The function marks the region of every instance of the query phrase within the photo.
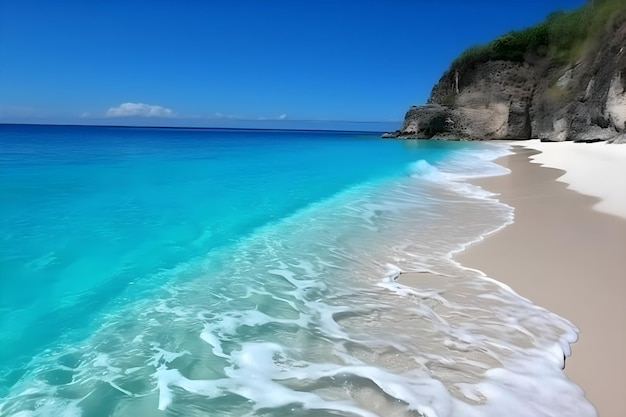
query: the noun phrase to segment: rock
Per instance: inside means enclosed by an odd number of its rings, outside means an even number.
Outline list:
[[[617,129],[621,131],[626,130],[626,90],[625,86],[626,82],[626,72],[618,71],[615,75],[611,82],[606,103],[605,112],[606,116]]]
[[[561,89],[569,87],[573,80],[573,71],[572,69],[568,69],[557,81],[555,85],[557,88],[561,88]]]
[[[626,144],[626,132],[622,132],[622,133],[607,141],[607,143],[616,144]]]
[[[483,140],[498,139],[521,139],[538,138],[544,141],[584,141],[609,140],[615,137],[623,138],[626,127],[626,54],[623,49],[626,42],[626,20],[609,27],[601,40],[572,66],[561,64],[548,58],[526,57],[524,62],[496,61],[481,62],[456,68],[451,67],[433,88],[427,105],[413,106],[407,112],[398,136],[403,137]]]
[[[591,139],[583,140],[585,139],[581,139],[579,140],[575,140],[574,143],[594,143],[606,141],[605,139]]]
[[[434,104],[429,104],[422,106],[417,106],[410,108],[405,117],[404,123],[400,131],[401,137],[422,138],[428,139],[437,136],[446,136],[455,134],[455,116],[452,110],[445,106]]]

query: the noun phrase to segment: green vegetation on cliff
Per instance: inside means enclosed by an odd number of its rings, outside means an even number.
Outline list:
[[[552,141],[573,140],[599,140],[626,141],[626,0],[590,0],[577,10],[553,12],[541,23],[523,30],[508,33],[486,44],[468,49],[456,59],[433,87],[427,105],[413,107],[407,112],[400,135],[424,138],[439,137],[477,140],[538,138]]]
[[[537,25],[523,30],[510,32],[486,44],[470,47],[452,62],[451,69],[462,70],[480,63],[495,60],[522,62],[529,59],[547,57],[563,64],[576,61],[583,55],[586,50],[601,39],[603,34],[609,29],[626,21],[626,0],[589,0],[585,5],[578,9],[571,11],[558,11],[551,14],[544,21]]]

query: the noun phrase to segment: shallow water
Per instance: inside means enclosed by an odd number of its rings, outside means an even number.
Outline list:
[[[565,378],[560,368],[577,331],[569,322],[526,301],[498,283],[461,267],[450,258],[453,252],[512,221],[512,209],[464,179],[507,172],[489,161],[507,152],[506,147],[475,143],[381,141],[374,135],[321,132],[226,131],[2,126],[2,199],[11,203],[1,206],[3,248],[0,305],[0,414],[10,416],[245,416],[419,416],[587,416],[595,413],[579,388]],[[399,271],[421,271],[414,289],[394,282]]]

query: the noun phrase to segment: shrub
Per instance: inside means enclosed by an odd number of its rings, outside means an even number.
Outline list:
[[[541,23],[523,30],[510,32],[486,44],[473,46],[465,50],[451,63],[451,69],[463,70],[481,63],[493,60],[501,60],[519,62],[523,61],[530,56],[548,56],[562,64],[578,59],[579,55],[587,48],[583,47],[590,42],[596,42],[609,27],[626,20],[626,0],[591,0],[579,9],[571,11],[557,11],[552,13]]]

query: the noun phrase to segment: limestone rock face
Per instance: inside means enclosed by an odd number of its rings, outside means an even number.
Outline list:
[[[626,84],[626,74],[619,71],[617,73],[611,82],[608,94],[605,111],[606,118],[619,130],[626,130],[626,88],[624,87]]]
[[[622,137],[626,129],[626,22],[612,28],[598,44],[592,48],[574,65],[560,65],[545,58],[529,58],[524,62],[490,61],[463,68],[450,68],[433,88],[426,106],[412,107],[406,115],[398,136],[428,138],[434,137],[478,140],[539,138],[550,141],[577,140],[608,140],[618,136]]]
[[[626,144],[626,132],[623,132],[608,141],[609,143],[618,144]]]
[[[455,117],[451,109],[438,104],[428,104],[428,105],[410,108],[405,117],[404,123],[401,129],[402,136],[418,138],[431,138],[436,135],[440,137],[455,133]]]

